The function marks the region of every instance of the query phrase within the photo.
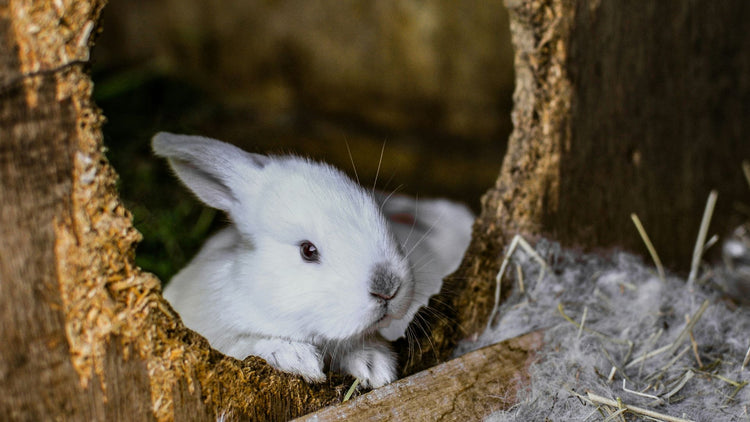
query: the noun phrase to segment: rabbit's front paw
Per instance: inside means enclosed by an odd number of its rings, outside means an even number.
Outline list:
[[[371,343],[358,348],[353,349],[341,358],[337,363],[339,367],[342,371],[350,374],[359,379],[364,387],[369,387],[376,388],[387,384],[396,379],[396,360],[394,355],[385,344]]]
[[[272,366],[282,371],[302,376],[307,382],[322,382],[327,378],[323,372],[323,361],[321,353],[317,347],[308,343],[291,341],[279,339],[263,339],[256,342],[254,346],[254,354],[263,358]]]

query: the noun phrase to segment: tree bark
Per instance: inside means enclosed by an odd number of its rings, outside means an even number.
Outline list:
[[[103,0],[55,2],[0,1],[0,337],[0,420],[203,420],[223,415],[231,419],[282,419],[298,416],[339,401],[350,380],[335,376],[325,385],[309,385],[294,376],[278,373],[256,357],[240,362],[211,350],[205,340],[185,328],[161,296],[159,281],[133,265],[134,244],[140,239],[116,193],[114,173],[103,154],[100,111],[91,102],[91,81],[84,71]],[[513,132],[498,182],[482,199],[483,208],[464,262],[432,304],[436,318],[411,355],[403,354],[405,375],[446,360],[459,340],[479,333],[486,324],[503,250],[513,235],[550,234],[567,245],[642,247],[627,215],[637,211],[664,261],[677,265],[688,261],[706,193],[713,188],[720,189],[720,205],[728,205],[745,192],[738,162],[750,155],[747,139],[750,96],[750,39],[740,25],[750,20],[746,1],[657,2],[632,8],[621,2],[586,0],[509,0],[517,77]],[[730,221],[728,206],[718,207],[714,230],[721,232]]]

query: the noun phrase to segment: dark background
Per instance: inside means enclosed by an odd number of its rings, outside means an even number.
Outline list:
[[[354,176],[347,143],[362,184],[373,185],[380,164],[377,188],[421,197],[442,196],[464,202],[478,212],[480,195],[493,185],[499,171],[511,125],[513,74],[507,15],[501,1],[440,2],[436,1],[359,1],[335,2],[222,0],[215,2],[152,0],[125,1],[112,0],[104,11],[103,28],[93,53],[94,97],[108,119],[103,129],[108,156],[120,176],[119,191],[144,238],[138,248],[137,263],[165,281],[188,262],[210,232],[225,223],[224,215],[204,207],[171,175],[166,162],[152,157],[149,138],[160,130],[203,135],[231,142],[250,151],[264,153],[296,153],[329,162]]]

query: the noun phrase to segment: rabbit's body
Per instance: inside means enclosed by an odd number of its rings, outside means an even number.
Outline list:
[[[400,337],[421,303],[417,297],[425,294],[423,289],[415,288],[415,279],[410,262],[392,231],[375,198],[334,167],[291,156],[271,157],[248,153],[228,144],[206,138],[161,133],[155,136],[153,143],[156,154],[167,158],[180,179],[202,200],[209,205],[227,212],[234,224],[210,238],[195,258],[171,280],[163,294],[179,313],[187,326],[204,335],[217,350],[240,359],[250,355],[260,356],[279,369],[301,375],[309,381],[323,381],[325,365],[360,378],[364,384],[376,387],[396,379],[395,357],[379,332],[390,326],[389,338]]]

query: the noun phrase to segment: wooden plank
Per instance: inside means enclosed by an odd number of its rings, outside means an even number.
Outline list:
[[[464,420],[481,420],[493,412],[508,408],[516,402],[517,392],[528,380],[528,367],[543,344],[543,332],[537,331],[481,349],[408,377],[339,405],[326,408],[298,419],[296,421],[335,421],[356,420],[379,421],[401,420],[408,421]]]

